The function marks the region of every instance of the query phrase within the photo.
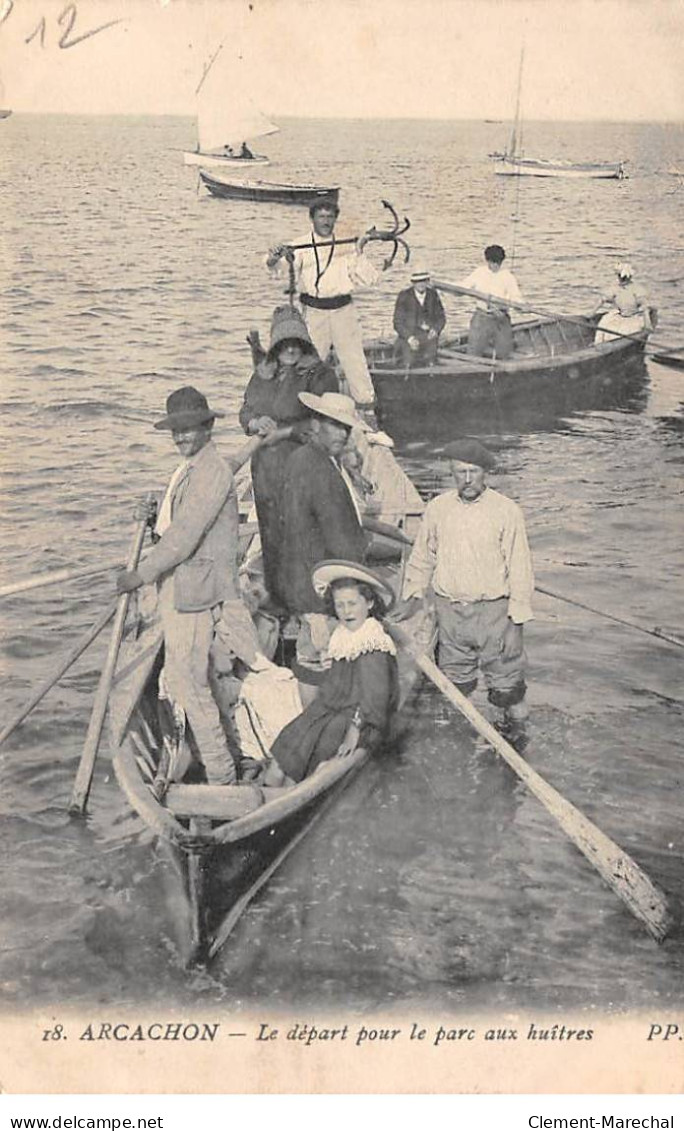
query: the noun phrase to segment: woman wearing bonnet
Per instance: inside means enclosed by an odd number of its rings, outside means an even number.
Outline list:
[[[609,303],[611,308],[600,318],[595,337],[595,344],[619,340],[610,331],[615,331],[619,335],[636,335],[645,331],[649,332],[653,329],[646,297],[635,285],[633,279],[633,269],[629,263],[621,262],[616,266],[617,286],[602,297],[594,312],[594,314]]]

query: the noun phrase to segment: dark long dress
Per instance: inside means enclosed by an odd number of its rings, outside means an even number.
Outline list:
[[[297,367],[280,379],[276,376],[270,379],[261,376],[259,369],[255,370],[246,388],[243,403],[239,416],[242,427],[248,434],[250,422],[260,416],[270,416],[280,428],[295,425],[292,438],[258,450],[252,458],[251,467],[255,501],[262,548],[266,589],[276,601],[282,601],[278,586],[280,533],[280,501],[285,468],[290,457],[307,438],[310,413],[297,397],[300,392],[310,392],[320,396],[327,391],[337,392],[340,386],[332,368],[311,355],[305,355]]]
[[[386,652],[376,651],[363,654],[353,660],[337,660],[333,662],[315,700],[279,733],[273,745],[271,752],[282,771],[296,782],[303,780],[322,762],[334,757],[358,708],[361,716],[360,744],[372,750],[377,748],[386,736],[391,719],[396,711],[398,702],[398,672],[396,658]]]

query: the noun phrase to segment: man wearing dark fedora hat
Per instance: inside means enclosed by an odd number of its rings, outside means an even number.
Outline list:
[[[442,454],[449,460],[455,487],[429,501],[407,566],[402,594],[403,600],[395,615],[398,620],[411,614],[430,588],[434,594],[439,636],[439,666],[465,695],[471,695],[477,684],[478,668],[482,669],[490,701],[513,720],[520,721],[526,717],[525,657],[523,647],[523,625],[532,618],[531,602],[534,586],[532,564],[522,512],[515,502],[487,486],[487,473],[496,465],[495,456],[476,440],[464,439],[447,446]]]
[[[399,293],[396,300],[393,323],[397,336],[397,347],[402,365],[408,368],[420,365],[430,365],[436,361],[440,336],[446,323],[446,318],[443,305],[436,289],[430,286],[430,273],[419,267],[410,276],[410,286]]]
[[[220,456],[211,438],[214,421],[221,413],[210,408],[204,395],[190,385],[172,392],[166,402],[167,414],[153,426],[170,433],[183,461],[172,476],[155,522],[157,540],[136,571],[122,571],[117,578],[118,592],[132,591],[143,585],[157,583],[159,607],[165,642],[164,674],[168,695],[187,715],[208,781],[214,785],[236,781],[236,771],[209,682],[211,648],[217,636],[227,648],[235,632],[258,647],[254,626],[240,598],[237,568],[238,534],[238,509],[232,469]]]
[[[313,201],[309,210],[312,223],[312,232],[292,243],[308,245],[293,252],[295,279],[310,335],[321,359],[326,360],[333,346],[354,401],[361,407],[373,406],[375,395],[364,354],[361,330],[353,303],[353,292],[374,285],[380,274],[364,252],[368,239],[364,236],[360,237],[352,249],[336,246],[334,231],[339,209],[334,199],[322,197]],[[279,279],[288,276],[284,261],[289,246],[283,242],[270,249],[265,261],[270,273]]]

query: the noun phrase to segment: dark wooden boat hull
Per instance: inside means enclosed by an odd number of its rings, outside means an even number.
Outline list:
[[[261,181],[230,181],[213,176],[205,171],[200,169],[200,178],[211,194],[222,199],[304,205],[309,206],[313,200],[322,197],[337,202],[339,195],[339,187],[329,187],[310,185],[292,185]]]
[[[541,319],[514,327],[515,352],[507,361],[471,358],[465,353],[466,335],[440,343],[440,353],[436,365],[407,370],[398,366],[394,341],[378,339],[366,343],[365,350],[377,398],[379,421],[398,441],[452,435],[475,423],[484,425],[485,432],[528,418],[533,421],[542,415],[558,417],[580,409],[627,407],[642,398],[648,377],[643,358],[646,336],[630,339],[617,338],[597,346],[593,343],[596,320],[587,319],[586,326],[561,319]]]
[[[146,612],[146,619],[134,625],[123,645],[109,706],[110,741],[116,777],[134,811],[157,837],[171,867],[163,871],[168,884],[167,901],[174,924],[180,953],[186,963],[209,960],[219,951],[246,905],[323,812],[353,780],[369,759],[369,753],[361,748],[345,759],[334,759],[318,767],[317,772],[294,787],[267,787],[244,782],[231,786],[211,786],[204,784],[171,784],[159,798],[153,784],[160,762],[169,720],[158,701],[158,676],[163,664],[163,640],[154,605]],[[407,655],[398,656],[401,701],[404,705],[421,676]],[[422,611],[408,623],[412,635],[429,652],[434,645],[432,617]]]

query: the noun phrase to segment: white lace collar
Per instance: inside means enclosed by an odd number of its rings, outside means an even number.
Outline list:
[[[339,624],[333,632],[328,647],[328,657],[332,660],[354,660],[363,654],[379,651],[396,655],[396,649],[393,641],[374,617],[368,617],[362,625],[355,631],[351,631],[344,624]]]

